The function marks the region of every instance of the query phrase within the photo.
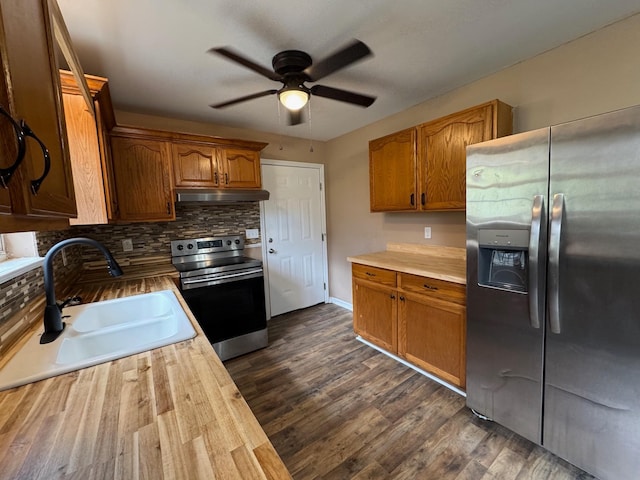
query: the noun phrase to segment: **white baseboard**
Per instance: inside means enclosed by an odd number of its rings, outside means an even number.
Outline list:
[[[403,364],[440,384],[466,398],[466,393],[458,388],[431,374],[421,369],[401,358],[375,345],[359,336],[355,336],[357,340],[365,344]]]
[[[352,304],[339,299],[334,297],[330,297],[329,299],[329,303],[335,304],[343,308],[353,311],[353,306]]]

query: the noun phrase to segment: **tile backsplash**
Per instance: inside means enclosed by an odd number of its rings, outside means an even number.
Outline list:
[[[30,316],[21,316],[21,311],[32,301],[44,295],[44,280],[42,267],[38,267],[8,281],[0,284],[0,351],[4,350],[6,344],[13,342],[21,333],[29,327]],[[67,257],[67,265],[64,265],[62,255],[58,254],[53,261],[53,267],[57,298],[61,299],[68,286],[76,279],[82,268],[82,259],[73,249]],[[72,236],[72,232],[66,231],[40,232],[36,234],[39,255],[43,257],[51,247],[58,242]]]
[[[260,229],[260,213],[259,202],[225,205],[208,206],[192,205],[176,205],[176,221],[152,223],[134,223],[111,225],[75,226],[70,229],[73,236],[86,236],[102,242],[117,259],[138,259],[148,257],[170,257],[170,241],[178,239],[233,234],[244,234],[246,229]],[[82,248],[82,258],[84,262],[92,262],[102,260],[102,255],[94,249]],[[132,239],[133,250],[125,253],[121,242],[125,239]],[[247,244],[259,243],[260,239],[247,240]]]

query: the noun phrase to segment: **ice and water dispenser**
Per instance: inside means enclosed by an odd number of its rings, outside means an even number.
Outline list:
[[[528,291],[528,262],[529,230],[481,229],[478,233],[479,252],[478,261],[478,285],[524,293]]]

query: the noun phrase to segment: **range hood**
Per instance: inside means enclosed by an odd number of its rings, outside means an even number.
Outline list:
[[[181,203],[220,205],[247,202],[255,202],[269,199],[269,192],[265,190],[245,189],[176,189],[176,202]]]

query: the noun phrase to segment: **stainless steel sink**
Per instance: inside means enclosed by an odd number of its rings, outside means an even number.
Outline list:
[[[39,343],[39,335],[34,335],[0,371],[0,390],[14,387],[131,355],[185,340],[194,337],[196,332],[174,293],[170,290],[150,293],[65,308],[63,312],[67,326],[58,339],[44,346]]]

